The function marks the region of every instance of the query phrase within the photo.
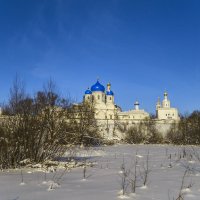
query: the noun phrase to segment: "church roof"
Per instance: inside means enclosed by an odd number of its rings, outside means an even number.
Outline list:
[[[93,92],[98,91],[105,92],[105,88],[102,84],[101,85],[97,79],[97,81],[91,88],[92,93]]]
[[[85,92],[85,94],[92,94],[91,90],[88,88]]]
[[[106,91],[106,95],[112,95],[113,96],[114,95],[113,91],[109,90],[111,91]]]

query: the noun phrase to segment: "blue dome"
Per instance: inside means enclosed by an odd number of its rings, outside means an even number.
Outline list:
[[[113,91],[109,90],[111,91],[107,91],[106,94],[107,95],[112,95],[113,96],[114,95]]]
[[[85,94],[92,94],[91,90],[88,88],[85,92]]]
[[[100,81],[97,81],[91,88],[92,93],[93,92],[98,91],[105,92],[105,87],[98,82]]]

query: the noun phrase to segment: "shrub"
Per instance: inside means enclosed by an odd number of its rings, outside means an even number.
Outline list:
[[[142,143],[145,139],[145,135],[143,131],[142,130],[141,131],[139,127],[135,126],[133,127],[131,127],[127,130],[125,140],[127,143],[131,143],[131,144],[135,143],[133,144]]]

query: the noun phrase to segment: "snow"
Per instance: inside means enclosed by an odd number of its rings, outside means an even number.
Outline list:
[[[183,195],[185,200],[200,200],[200,162],[190,155],[182,158],[182,146],[160,145],[115,145],[103,147],[77,150],[75,154],[73,154],[74,158],[86,158],[88,162],[95,162],[93,167],[86,166],[86,180],[83,176],[83,168],[82,166],[68,170],[62,168],[58,168],[54,171],[46,173],[45,170],[34,168],[28,168],[0,171],[0,200],[67,200],[88,200],[92,199],[99,200],[135,199],[140,200],[163,200],[176,199],[180,191]],[[124,196],[121,186],[121,181],[123,174],[122,166],[123,162],[127,170],[132,170],[135,159],[136,155],[138,162],[137,166],[138,178],[137,182],[136,193],[132,193],[129,185]],[[148,178],[147,185],[143,185],[140,174],[142,174],[145,165],[148,152],[149,152],[149,168],[150,170]],[[184,179],[184,183],[181,190],[181,185],[186,168],[192,169],[186,175]],[[191,148],[186,146],[186,152],[191,153]],[[23,176],[23,183],[21,176],[21,169]],[[65,156],[71,155],[68,151]],[[129,176],[133,175],[130,172]]]

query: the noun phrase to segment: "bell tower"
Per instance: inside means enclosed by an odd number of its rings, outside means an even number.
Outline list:
[[[162,103],[162,107],[165,108],[170,108],[170,100],[168,98],[168,94],[166,91],[164,94],[164,99]]]
[[[114,104],[114,94],[111,90],[111,85],[109,82],[107,85],[106,98],[106,103],[109,104]]]
[[[156,104],[156,109],[157,111],[160,107],[161,109],[161,104],[160,97],[158,97],[158,100]]]
[[[139,110],[139,105],[140,105],[138,101],[137,100],[134,104],[135,108],[135,110]]]
[[[84,99],[85,102],[92,102],[92,93],[89,87],[88,88],[85,92]]]

